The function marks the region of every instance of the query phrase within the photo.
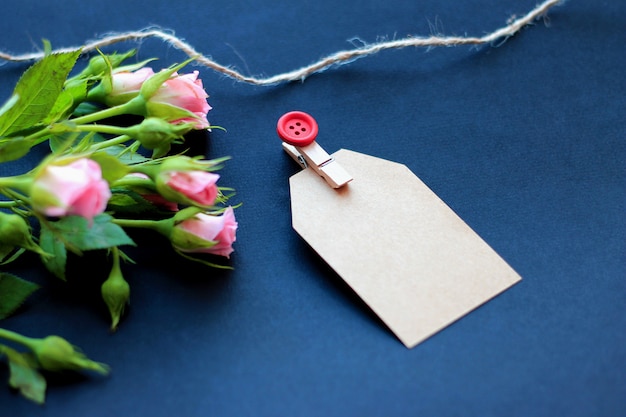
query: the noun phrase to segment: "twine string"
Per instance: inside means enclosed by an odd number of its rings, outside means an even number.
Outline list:
[[[312,74],[321,72],[331,67],[350,63],[359,58],[374,55],[382,51],[392,49],[400,49],[408,47],[433,47],[492,44],[497,41],[504,40],[514,35],[524,27],[545,15],[549,9],[565,0],[546,0],[523,16],[510,19],[507,25],[481,37],[437,36],[421,37],[407,37],[400,39],[366,44],[352,49],[335,52],[309,65],[290,71],[266,77],[257,77],[245,75],[230,66],[223,65],[203,54],[174,34],[158,29],[149,29],[120,33],[114,33],[97,40],[91,41],[82,46],[83,53],[88,53],[118,43],[130,41],[139,41],[149,38],[157,38],[186,54],[190,57],[196,57],[196,62],[237,81],[253,85],[268,86],[294,81],[303,81]],[[38,60],[44,56],[44,52],[37,52],[14,55],[0,51],[0,60],[11,62],[24,62]],[[51,52],[57,53],[77,50],[77,47],[56,49]]]

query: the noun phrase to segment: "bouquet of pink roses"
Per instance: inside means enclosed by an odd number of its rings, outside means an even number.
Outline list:
[[[0,109],[0,164],[22,158],[35,146],[49,146],[50,153],[27,173],[0,177],[0,265],[8,264],[26,252],[33,252],[54,276],[65,280],[68,254],[96,250],[106,250],[111,260],[110,274],[101,287],[101,296],[110,313],[112,330],[117,328],[130,295],[130,288],[122,273],[121,260],[130,260],[121,248],[136,245],[126,232],[128,228],[149,229],[168,238],[174,251],[186,258],[215,267],[229,268],[215,259],[229,258],[236,236],[237,224],[232,207],[227,205],[232,189],[218,186],[219,170],[226,158],[208,160],[183,153],[171,154],[172,145],[184,143],[185,135],[194,130],[210,130],[207,114],[211,108],[197,71],[186,74],[177,74],[190,61],[156,72],[146,65],[151,61],[122,65],[134,52],[94,56],[82,71],[70,77],[81,50],[47,55],[27,70],[19,81],[12,96]],[[36,340],[0,327],[0,338],[26,349],[21,351],[0,343],[0,355],[7,358],[11,375],[8,383],[33,401],[44,402],[45,380],[38,370],[91,370],[106,374],[109,368],[87,358],[58,335]],[[0,320],[13,313],[38,286],[34,283],[0,271]],[[130,118],[137,123],[113,123],[119,116]]]

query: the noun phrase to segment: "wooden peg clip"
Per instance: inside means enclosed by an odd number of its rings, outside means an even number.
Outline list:
[[[287,113],[280,118],[277,126],[277,130],[279,135],[283,141],[283,149],[303,168],[310,167],[328,183],[333,188],[340,188],[352,180],[352,176],[331,156],[315,141],[318,130],[317,122],[309,115],[303,112],[294,111]]]

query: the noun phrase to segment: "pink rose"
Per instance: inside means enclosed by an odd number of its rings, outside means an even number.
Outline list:
[[[197,170],[199,171],[166,171],[159,174],[156,183],[157,191],[164,197],[169,200],[184,203],[196,204],[204,207],[208,207],[214,204],[218,194],[218,189],[216,183],[220,176],[218,174]]]
[[[66,165],[48,165],[43,170],[34,180],[30,191],[32,204],[34,209],[48,216],[60,217],[71,215],[79,215],[90,220],[104,211],[111,194],[108,184],[102,177],[101,168],[94,160],[83,158]]]
[[[154,94],[147,99],[149,103],[162,104],[186,110],[198,117],[188,117],[169,121],[174,124],[185,123],[193,123],[196,129],[205,129],[210,126],[206,114],[212,109],[207,101],[208,95],[204,89],[202,82],[198,77],[199,72],[195,71],[192,73],[179,75],[175,73],[162,84],[158,88]],[[149,67],[144,67],[133,72],[124,71],[112,73],[112,88],[105,100],[107,104],[112,106],[124,103],[136,96],[140,91],[143,84],[154,75],[154,71]],[[161,109],[157,110],[148,106],[148,116],[155,112],[162,116],[167,114],[167,110]]]
[[[207,101],[208,95],[204,89],[202,82],[198,77],[198,71],[194,71],[193,73],[181,75],[174,73],[171,78],[164,82],[156,92],[148,101],[167,104],[184,109],[198,116],[198,118],[185,118],[172,121],[172,123],[195,123],[195,129],[204,129],[210,127],[207,117],[207,113],[211,108]]]
[[[176,232],[173,233],[173,238],[172,242],[176,248],[184,252],[195,253],[204,253],[217,255],[227,257],[233,252],[232,244],[236,239],[236,232],[238,225],[236,221],[232,207],[228,207],[221,216],[215,216],[199,213],[192,217],[183,221],[175,226]],[[200,247],[194,239],[188,239],[192,237],[198,238],[204,241],[216,242],[213,246],[200,245]],[[191,235],[186,238],[185,234]]]

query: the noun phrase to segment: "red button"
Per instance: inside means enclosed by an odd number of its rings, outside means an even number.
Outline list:
[[[300,111],[293,111],[287,113],[280,117],[277,124],[277,133],[282,140],[290,145],[302,147],[308,145],[314,141],[318,133],[318,125],[314,118],[308,114]]]

